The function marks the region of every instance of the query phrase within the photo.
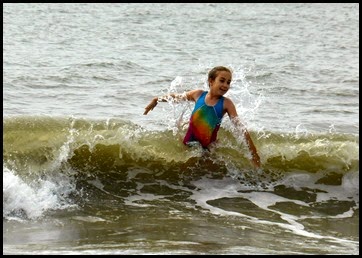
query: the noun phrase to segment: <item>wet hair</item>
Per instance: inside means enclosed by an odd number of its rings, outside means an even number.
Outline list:
[[[213,68],[209,71],[208,76],[208,81],[212,80],[216,80],[215,79],[217,76],[219,72],[224,71],[229,72],[232,76],[232,72],[231,69],[228,68],[224,66],[217,66]]]

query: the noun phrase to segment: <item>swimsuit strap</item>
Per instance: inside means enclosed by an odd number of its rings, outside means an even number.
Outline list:
[[[197,110],[204,105],[205,105],[209,107],[213,107],[216,113],[216,114],[220,120],[222,119],[223,115],[223,108],[224,102],[224,98],[222,95],[221,97],[217,103],[213,106],[209,106],[206,104],[205,99],[208,92],[209,91],[204,91],[200,96],[196,102],[193,112],[193,113]]]

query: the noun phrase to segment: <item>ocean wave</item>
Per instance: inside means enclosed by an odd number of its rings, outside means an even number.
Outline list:
[[[171,130],[159,131],[149,131],[129,121],[113,119],[101,120],[96,120],[68,117],[34,116],[23,116],[19,117],[4,118],[3,126],[4,130],[3,159],[5,165],[10,168],[22,173],[30,170],[34,173],[40,173],[55,169],[61,166],[69,166],[78,171],[96,172],[121,171],[136,166],[149,170],[160,171],[176,171],[185,170],[196,167],[200,170],[210,171],[214,169],[227,172],[231,168],[242,171],[253,169],[249,160],[249,154],[243,143],[239,141],[226,128],[221,128],[218,141],[210,153],[206,153],[199,147],[190,148],[183,145],[180,139],[185,132],[175,132]],[[292,133],[254,132],[250,131],[261,158],[262,167],[263,171],[276,171],[283,173],[294,171],[304,171],[309,173],[326,172],[341,174],[358,170],[359,156],[359,135],[334,133],[307,134],[299,135]],[[203,168],[200,164],[201,160],[209,160],[210,165]]]
[[[40,217],[53,210],[70,209],[90,204],[94,206],[103,205],[109,208],[114,202],[129,205],[144,206],[159,199],[186,202],[190,202],[191,195],[198,195],[209,187],[199,184],[229,184],[228,177],[239,189],[240,195],[249,197],[248,192],[270,192],[292,201],[296,199],[308,203],[312,201],[334,199],[343,202],[348,201],[348,209],[358,206],[358,180],[359,174],[358,135],[326,132],[318,134],[279,133],[250,131],[261,158],[262,168],[255,170],[248,159],[250,155],[242,140],[237,139],[227,128],[220,128],[218,142],[210,152],[205,152],[200,146],[186,147],[180,139],[185,133],[169,129],[162,131],[148,130],[127,120],[42,116],[15,116],[3,118],[3,175],[4,179],[3,192],[3,218],[30,219]],[[227,196],[229,185],[222,191],[222,185],[216,187]],[[200,206],[210,207],[205,202]],[[212,194],[206,198],[213,200]]]

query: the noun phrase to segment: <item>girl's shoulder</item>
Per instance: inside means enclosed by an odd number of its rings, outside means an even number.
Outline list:
[[[194,89],[196,90],[192,90],[186,93],[187,97],[187,99],[196,101],[204,92],[206,92],[205,90],[199,89]]]
[[[229,109],[227,108],[235,106],[233,102],[230,98],[226,97],[222,97],[224,98],[224,108]]]

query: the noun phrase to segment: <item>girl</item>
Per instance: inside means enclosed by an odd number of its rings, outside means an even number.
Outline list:
[[[234,104],[231,99],[224,96],[230,88],[232,78],[232,74],[231,70],[223,66],[217,66],[210,70],[208,74],[209,91],[205,91],[201,89],[197,89],[189,91],[184,94],[171,94],[166,96],[153,98],[149,105],[146,106],[144,114],[145,115],[156,106],[158,102],[167,102],[170,97],[176,101],[184,100],[187,101],[196,101],[195,106],[190,118],[188,130],[183,140],[184,145],[188,145],[196,141],[200,143],[203,148],[209,150],[208,146],[212,143],[216,141],[218,131],[220,127],[221,121],[225,113],[227,113],[235,127],[239,129],[243,133],[252,156],[252,163],[256,168],[260,168],[260,158],[249,133],[238,117],[238,115]]]

